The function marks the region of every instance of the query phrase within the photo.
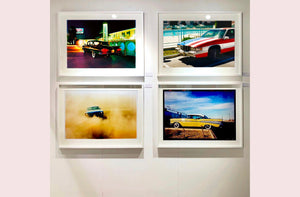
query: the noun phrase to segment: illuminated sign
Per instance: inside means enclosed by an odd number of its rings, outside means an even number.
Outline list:
[[[104,41],[107,41],[108,37],[108,24],[107,23],[103,23],[103,37]]]
[[[76,34],[84,34],[84,28],[76,28]]]
[[[129,42],[131,43],[128,43],[127,48],[129,51],[134,51],[135,49],[135,44],[133,42]]]

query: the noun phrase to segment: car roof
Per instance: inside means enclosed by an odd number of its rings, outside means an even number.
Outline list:
[[[102,109],[98,106],[91,106],[86,109]]]

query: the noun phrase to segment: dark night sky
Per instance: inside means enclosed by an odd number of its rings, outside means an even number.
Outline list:
[[[99,36],[99,32],[102,32],[102,24],[105,22],[107,22],[108,26],[108,33],[110,33],[127,29],[134,28],[135,26],[135,20],[105,20],[107,21],[101,20],[68,20],[67,23],[67,32],[71,26],[74,26],[76,28],[84,28],[84,34],[85,38],[94,38],[98,36]]]

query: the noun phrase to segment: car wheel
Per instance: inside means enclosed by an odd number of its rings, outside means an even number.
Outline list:
[[[175,128],[180,128],[181,127],[180,123],[176,122],[173,124],[174,129]]]
[[[89,114],[86,114],[87,117],[93,117],[93,114],[87,113]]]
[[[214,47],[215,48],[210,48],[208,52],[208,58],[212,60],[214,60],[219,56],[220,52],[220,50],[218,48]]]
[[[211,125],[205,125],[204,128],[207,129],[211,129]]]
[[[92,51],[92,58],[96,58],[96,54],[95,51]]]

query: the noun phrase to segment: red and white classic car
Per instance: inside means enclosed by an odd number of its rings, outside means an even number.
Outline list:
[[[177,48],[178,52],[182,55],[190,56],[198,58],[209,57],[207,58],[213,59],[217,58],[219,54],[225,53],[227,52],[234,51],[235,47],[234,28],[216,28],[218,29],[213,29],[209,30],[200,37],[199,38],[191,39],[182,42],[178,44],[176,50]]]

